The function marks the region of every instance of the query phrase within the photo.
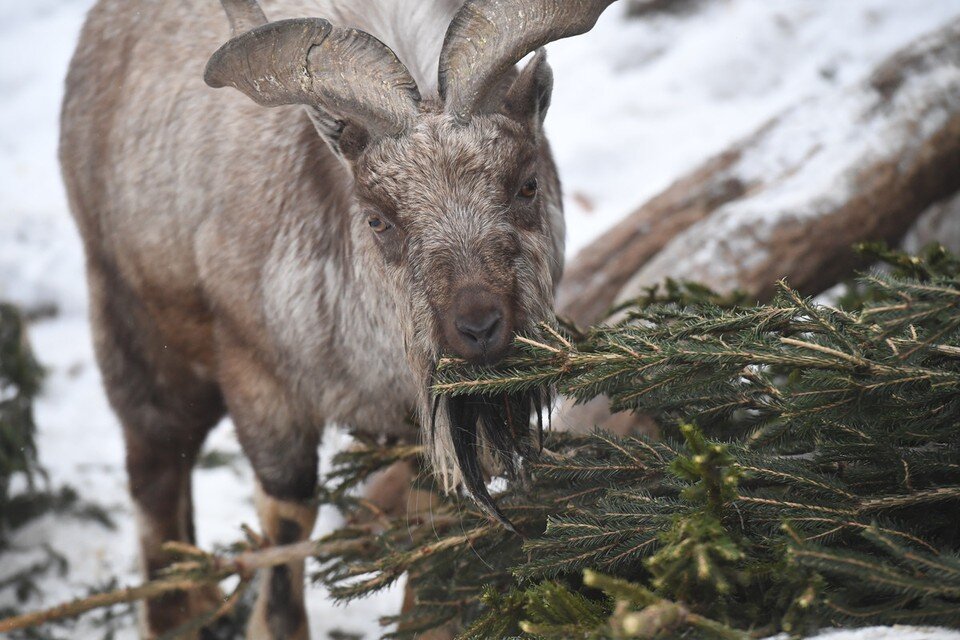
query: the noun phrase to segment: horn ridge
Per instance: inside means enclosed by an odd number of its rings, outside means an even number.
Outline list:
[[[205,83],[214,88],[229,86],[236,88],[261,105],[270,107],[293,104],[302,104],[317,107],[345,120],[359,121],[374,136],[397,135],[410,127],[417,116],[420,93],[410,73],[390,48],[372,35],[356,29],[334,27],[326,20],[318,18],[298,18],[266,23],[233,38],[218,49],[209,60],[204,75]]]
[[[309,83],[304,81],[309,74],[307,67],[307,52],[326,39],[333,26],[324,19],[290,19],[271,22],[255,28],[229,40],[212,55],[207,64],[203,79],[211,88],[234,87],[262,106],[271,107],[292,104],[309,104],[311,99]],[[268,63],[282,59],[288,64],[274,65]]]
[[[408,127],[417,114],[416,106],[421,102],[421,95],[415,80],[391,48],[374,36],[359,29],[334,27],[324,40],[307,51],[308,68],[315,91],[325,97],[324,102],[336,113],[341,115],[358,114],[366,120],[382,120],[382,129],[393,129],[392,134]],[[379,70],[375,82],[365,91],[353,91],[342,85],[345,72],[360,77],[371,69]],[[349,66],[343,65],[344,61],[350,61]],[[403,125],[396,130],[395,124]]]
[[[446,103],[446,110],[462,120],[470,119],[497,78],[527,54],[551,42],[587,32],[595,25],[599,17],[615,0],[467,0],[454,16],[445,36],[440,58],[438,83],[440,96]]]

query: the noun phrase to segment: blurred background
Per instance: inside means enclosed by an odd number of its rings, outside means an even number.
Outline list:
[[[811,296],[825,291],[861,266],[850,246],[861,240],[881,240],[915,249],[934,239],[960,250],[960,69],[958,65],[960,2],[953,0],[623,0],[604,15],[592,33],[548,47],[557,82],[547,125],[563,181],[568,222],[568,275],[559,298],[560,310],[583,324],[597,320],[608,306],[668,277],[693,280],[763,299],[780,276]],[[59,105],[66,68],[90,0],[0,0],[0,301],[15,304],[24,315],[35,357],[46,373],[34,405],[36,462],[17,464],[14,453],[30,450],[30,442],[5,441],[0,521],[0,611],[30,609],[137,579],[134,521],[127,495],[120,430],[107,404],[92,355],[80,242],[67,210],[56,157]],[[251,500],[252,476],[228,424],[213,432],[195,479],[199,543],[206,549],[238,539],[240,524],[256,522]],[[313,587],[308,595],[314,636],[378,634],[377,617],[400,609],[401,586],[347,607],[331,605],[321,587]],[[96,618],[50,632],[57,638],[136,637],[134,615],[117,610],[115,619]],[[28,477],[50,494],[46,504],[26,507],[15,499],[28,490]],[[350,440],[344,433],[330,432],[323,447],[327,457]],[[330,531],[340,523],[336,513],[323,512],[319,527]],[[13,397],[0,384],[0,405]]]

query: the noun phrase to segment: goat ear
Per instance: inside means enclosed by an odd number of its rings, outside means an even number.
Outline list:
[[[522,122],[534,124],[540,126],[543,122],[550,105],[553,86],[553,72],[546,60],[546,50],[542,48],[537,51],[534,57],[519,74],[506,94],[504,106],[505,112],[511,117]]]
[[[369,142],[369,136],[366,130],[361,126],[341,119],[317,107],[306,107],[306,112],[318,133],[338,159],[348,166],[358,158]]]

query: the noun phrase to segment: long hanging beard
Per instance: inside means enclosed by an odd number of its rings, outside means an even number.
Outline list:
[[[487,460],[501,469],[508,479],[515,480],[520,476],[523,460],[537,455],[542,448],[545,410],[549,421],[550,393],[545,389],[535,389],[519,393],[494,396],[464,395],[434,397],[430,436],[435,441],[439,413],[444,410],[448,422],[450,440],[464,488],[481,509],[512,531],[517,531],[489,494],[483,461]],[[535,415],[535,425],[531,424]]]

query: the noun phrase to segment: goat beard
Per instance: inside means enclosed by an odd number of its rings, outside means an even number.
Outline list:
[[[542,449],[545,411],[549,422],[551,395],[548,389],[532,389],[523,392],[490,396],[468,394],[451,396],[436,396],[433,401],[430,429],[431,448],[437,447],[438,428],[447,427],[449,438],[448,445],[452,450],[461,485],[479,507],[511,531],[517,531],[487,490],[485,466],[499,467],[509,480],[514,481],[520,479],[524,460],[534,458]]]

